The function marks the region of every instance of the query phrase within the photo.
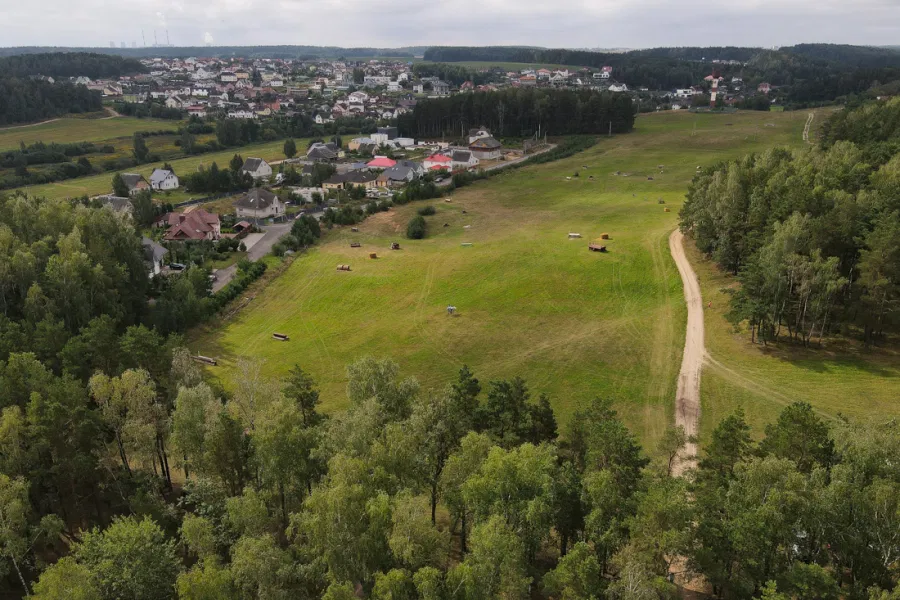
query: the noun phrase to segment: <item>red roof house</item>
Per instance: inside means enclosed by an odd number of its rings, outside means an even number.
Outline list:
[[[372,168],[388,168],[396,166],[396,161],[393,160],[384,156],[377,156],[372,160],[367,163],[367,167]]]
[[[168,213],[167,220],[169,227],[164,236],[164,240],[173,241],[219,240],[220,235],[220,223],[218,215],[206,211],[201,208],[188,213]]]

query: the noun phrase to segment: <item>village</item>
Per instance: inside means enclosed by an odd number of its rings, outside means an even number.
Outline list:
[[[733,105],[755,96],[766,97],[774,87],[764,81],[747,89],[741,77],[735,76],[726,79],[718,74],[719,61],[712,61],[713,72],[693,86],[668,90],[653,90],[646,87],[631,87],[613,67],[589,68],[526,68],[514,71],[488,66],[472,69],[471,79],[448,81],[431,74],[441,72],[440,65],[400,60],[373,59],[366,61],[345,61],[273,59],[156,58],[142,60],[149,73],[106,80],[91,80],[86,77],[73,78],[74,82],[101,92],[105,99],[130,104],[140,104],[150,101],[192,116],[240,119],[263,119],[275,116],[290,117],[303,113],[321,125],[349,117],[393,119],[414,109],[417,100],[477,91],[494,91],[507,87],[548,87],[568,89],[589,89],[631,94],[637,99],[653,100],[657,109],[678,109],[698,106],[698,99],[709,95],[713,79],[718,83],[718,93],[724,105]]]

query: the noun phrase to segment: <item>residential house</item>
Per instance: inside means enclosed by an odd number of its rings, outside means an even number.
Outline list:
[[[322,187],[327,190],[334,189],[343,189],[355,186],[362,186],[366,188],[376,187],[377,183],[377,176],[373,173],[361,170],[355,170],[340,174],[336,174],[324,182],[323,181]]]
[[[527,75],[519,78],[519,84],[525,86],[535,86],[537,82],[536,76],[531,75]]]
[[[254,112],[246,110],[238,110],[236,111],[229,111],[227,114],[228,118],[239,119],[255,119],[256,115]]]
[[[378,187],[391,187],[405,184],[414,179],[415,175],[413,170],[407,167],[401,166],[393,166],[383,171],[377,178],[376,183]]]
[[[220,73],[220,81],[224,83],[233,83],[237,81],[237,76],[232,72],[224,71]]]
[[[768,94],[772,89],[772,87],[769,83],[765,82],[759,84],[757,91],[764,94]]]
[[[432,88],[434,95],[440,96],[444,96],[449,95],[450,91],[450,84],[439,80],[432,83]]]
[[[469,130],[468,139],[469,144],[471,144],[478,139],[484,138],[491,137],[490,131],[484,128],[473,128]]]
[[[394,126],[388,126],[384,127],[377,127],[377,133],[386,134],[388,140],[392,140],[398,137],[398,128]]]
[[[131,214],[133,210],[133,205],[130,199],[131,198],[115,196],[114,194],[109,194],[96,197],[92,199],[99,202],[102,206],[110,209],[117,213],[126,213]]]
[[[411,160],[402,159],[397,161],[396,167],[404,167],[409,168],[413,172],[414,178],[424,175],[425,169],[422,164]]]
[[[441,154],[434,154],[425,158],[423,162],[424,168],[429,171],[434,171],[442,169],[445,170],[450,170],[452,166],[452,160],[449,156]]]
[[[348,150],[353,151],[359,150],[360,146],[366,144],[376,144],[371,138],[363,137],[361,138],[355,138],[349,141],[347,145]]]
[[[272,174],[272,168],[266,161],[260,158],[250,157],[245,160],[245,161],[241,169],[242,174],[246,173],[252,176],[254,180],[258,180],[270,177]]]
[[[180,213],[170,213],[165,216],[165,221],[168,225],[168,229],[163,238],[168,241],[181,241],[218,240],[221,234],[221,228],[218,215],[206,211],[202,209],[197,209],[190,212]]]
[[[500,158],[502,150],[502,144],[491,136],[478,138],[471,142],[468,146],[469,150],[476,159],[483,160],[496,160]]]
[[[311,160],[317,162],[331,162],[337,160],[339,156],[336,145],[332,143],[328,144],[320,143],[316,143],[309,148],[306,157],[307,160]]]
[[[150,189],[150,185],[142,174],[128,173],[122,173],[121,176],[129,191],[129,196],[133,196],[140,192],[140,191]]]
[[[150,238],[142,237],[141,243],[144,256],[144,261],[151,278],[161,273],[166,255],[168,251],[167,249]]]
[[[185,105],[185,101],[178,95],[174,95],[167,98],[164,105],[168,108],[172,108],[181,109]]]
[[[628,92],[627,84],[621,83],[623,84],[612,84],[608,87],[608,91],[613,92]]]
[[[467,150],[453,150],[450,156],[451,160],[451,166],[452,170],[466,170],[473,167],[478,164],[479,160],[473,155],[473,153]]]
[[[166,169],[154,169],[150,176],[150,185],[152,189],[161,191],[177,189],[179,186],[179,180],[175,173]]]
[[[384,156],[376,156],[375,158],[367,163],[367,168],[372,169],[384,169],[396,166],[396,161],[393,160]]]
[[[273,217],[279,217],[285,215],[285,205],[275,194],[267,190],[260,188],[253,188],[238,198],[234,203],[237,217],[257,220]]]
[[[399,82],[392,81],[387,84],[387,92],[393,92],[391,93],[401,92],[403,88]]]

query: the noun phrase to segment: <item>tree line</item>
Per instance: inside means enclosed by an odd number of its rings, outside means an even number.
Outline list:
[[[787,106],[796,107],[818,104],[865,92],[874,85],[900,80],[900,52],[891,49],[821,44],[804,44],[777,49],[716,47],[712,48],[658,48],[617,53],[605,53],[580,50],[508,47],[434,47],[425,52],[425,60],[439,62],[484,61],[559,64],[599,69],[604,66],[612,66],[612,77],[633,87],[645,87],[655,90],[666,90],[694,86],[714,70],[726,78],[741,77],[746,85],[754,86],[763,81],[784,87],[777,92]],[[736,60],[742,64],[710,63],[711,59]]]
[[[741,285],[731,300],[730,318],[736,323],[748,322],[753,337],[767,343],[783,336],[808,344],[813,338],[821,338],[837,331],[857,330],[867,344],[882,341],[900,325],[900,184],[900,99],[843,110],[824,124],[821,146],[793,152],[778,148],[724,163],[702,171],[693,180],[680,216],[682,229],[692,235],[699,249],[713,258],[721,268],[737,275]]]
[[[104,347],[110,362],[83,379],[54,375],[30,355],[12,354],[0,367],[3,411],[0,444],[0,509],[16,518],[0,534],[0,553],[14,575],[8,583],[32,593],[34,598],[234,599],[517,600],[667,600],[677,596],[669,574],[704,577],[715,597],[727,599],[896,599],[900,548],[900,429],[896,421],[851,422],[825,420],[806,403],[788,404],[756,441],[740,410],[713,429],[697,466],[684,479],[671,475],[685,439],[681,428],[668,428],[652,451],[643,449],[606,398],[582,405],[560,434],[548,396],[533,394],[523,378],[483,382],[465,365],[447,387],[427,390],[390,360],[363,358],[347,366],[347,410],[327,417],[320,412],[316,382],[297,365],[281,381],[267,378],[259,361],[239,359],[233,390],[227,393],[207,383],[187,350],[128,339],[127,353]],[[179,490],[171,482],[175,470],[185,479]]]
[[[55,78],[84,76],[92,79],[101,78],[118,78],[119,76],[143,73],[147,70],[139,60],[114,55],[83,52],[44,52],[32,54],[22,54],[0,57],[0,78],[17,77],[23,78],[37,75],[50,76]]]
[[[103,110],[100,92],[90,90],[82,85],[75,85],[68,82],[50,83],[46,81],[27,78],[9,77],[0,77],[0,125],[34,121],[61,116],[68,113],[82,113]]]
[[[632,130],[636,112],[628,95],[598,92],[526,88],[510,88],[492,92],[477,92],[419,101],[413,112],[398,117],[398,127],[404,136],[427,137],[447,134],[465,138],[469,128],[487,127],[497,136],[520,137],[539,133],[557,136],[561,135],[610,133],[625,133]]]

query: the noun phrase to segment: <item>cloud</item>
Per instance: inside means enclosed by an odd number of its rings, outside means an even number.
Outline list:
[[[208,45],[212,45],[214,43],[214,39],[211,33],[210,32],[206,32],[203,37],[203,40],[204,44]]]
[[[105,46],[110,36],[117,39],[140,39],[140,30],[168,28],[172,44],[194,44],[200,31],[206,44],[213,30],[218,44],[242,45],[285,44],[396,47],[407,45],[528,45],[577,48],[646,47],[666,45],[738,45],[771,46],[813,41],[866,44],[894,44],[900,37],[897,0],[737,0],[717,3],[704,0],[557,0],[553,3],[535,0],[454,0],[452,5],[414,0],[121,0],[109,11],[107,0],[43,0],[39,3],[0,0],[0,12],[4,17],[3,45],[56,45]],[[260,20],[260,14],[271,14],[277,17]]]

